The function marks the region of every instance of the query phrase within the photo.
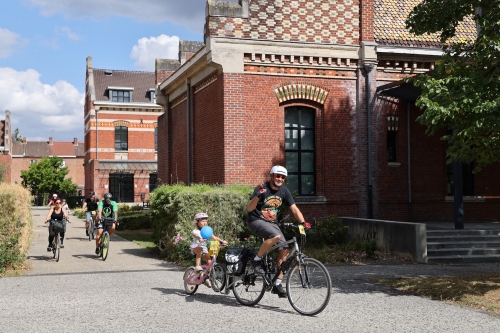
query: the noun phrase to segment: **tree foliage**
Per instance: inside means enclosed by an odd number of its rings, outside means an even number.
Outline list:
[[[22,185],[31,189],[32,193],[74,193],[78,185],[73,183],[71,178],[65,178],[69,171],[67,167],[62,167],[63,159],[55,156],[51,157],[43,157],[39,162],[31,164],[28,170],[21,170]]]
[[[500,27],[500,0],[424,0],[421,4],[417,5],[407,18],[406,24],[411,33],[419,35],[437,33],[444,44],[442,57],[436,64],[435,71],[429,75],[419,75],[414,78],[414,84],[422,89],[422,94],[415,104],[425,111],[417,120],[428,127],[427,132],[432,135],[449,129],[442,138],[450,143],[447,153],[448,162],[459,161],[467,162],[476,161],[475,171],[500,159]],[[478,34],[469,39],[447,44],[457,33],[457,28],[460,23],[471,19],[476,22]]]
[[[12,140],[15,141],[22,141],[22,138],[18,128],[16,128],[13,133],[12,136]]]

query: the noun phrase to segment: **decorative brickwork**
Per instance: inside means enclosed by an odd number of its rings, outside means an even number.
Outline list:
[[[196,86],[194,88],[194,92],[195,94],[199,92],[213,83],[217,80],[217,76],[218,75],[214,74],[207,79]]]
[[[302,99],[311,100],[318,103],[323,104],[328,96],[328,92],[326,89],[305,83],[299,83],[286,83],[274,88],[277,97],[280,103],[290,100],[295,99]]]
[[[275,40],[324,43],[355,44],[359,43],[359,0],[297,0],[293,1],[277,0],[273,1],[263,0],[249,0],[249,15],[248,19],[240,17],[216,16],[208,16],[205,36],[233,37],[268,40]]]

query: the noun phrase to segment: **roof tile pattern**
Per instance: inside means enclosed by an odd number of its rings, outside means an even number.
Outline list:
[[[72,142],[55,142],[51,145],[47,142],[34,141],[25,143],[25,144],[21,141],[14,141],[13,144],[13,148],[12,155],[20,156],[33,157],[55,156],[76,157],[84,157],[84,143],[79,141],[77,146]]]
[[[409,47],[440,48],[443,46],[439,41],[438,34],[429,34],[418,36],[409,33],[405,23],[408,16],[415,6],[422,2],[422,0],[374,0],[374,32],[375,40],[379,45]],[[457,29],[457,36],[449,42],[456,42],[468,39],[475,39],[476,31],[475,25],[471,18],[459,25]]]
[[[212,36],[248,38],[252,39],[294,41],[322,43],[359,44],[359,0],[276,0],[272,1],[264,0],[250,0],[249,5],[249,19],[219,16],[213,16],[208,18],[207,34]]]
[[[96,98],[97,101],[109,101],[107,87],[121,87],[134,88],[133,93],[133,102],[144,103],[150,103],[148,89],[152,89],[155,88],[155,72],[132,71],[116,70],[108,71],[101,69],[93,69]],[[111,73],[110,75],[105,73],[107,72]]]

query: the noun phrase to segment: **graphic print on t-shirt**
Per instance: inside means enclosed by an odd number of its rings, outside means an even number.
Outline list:
[[[108,218],[112,217],[113,210],[112,210],[111,206],[106,206],[108,207],[103,207],[102,212],[102,213],[104,216],[104,217]]]
[[[261,218],[270,222],[275,222],[277,217],[279,207],[282,205],[282,198],[278,196],[272,195],[273,196],[269,196],[264,199],[264,204],[261,209]]]

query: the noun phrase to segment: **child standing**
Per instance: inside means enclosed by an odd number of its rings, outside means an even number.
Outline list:
[[[193,241],[190,247],[192,252],[196,257],[196,264],[195,271],[200,272],[203,270],[201,266],[201,259],[203,258],[210,265],[211,259],[208,253],[207,240],[201,237],[201,229],[205,226],[207,226],[208,214],[201,212],[196,214],[194,218],[194,222],[197,227],[192,231]],[[227,242],[214,235],[212,235],[211,239],[222,243],[227,246]],[[211,289],[211,285],[209,279],[205,279],[205,285]]]

